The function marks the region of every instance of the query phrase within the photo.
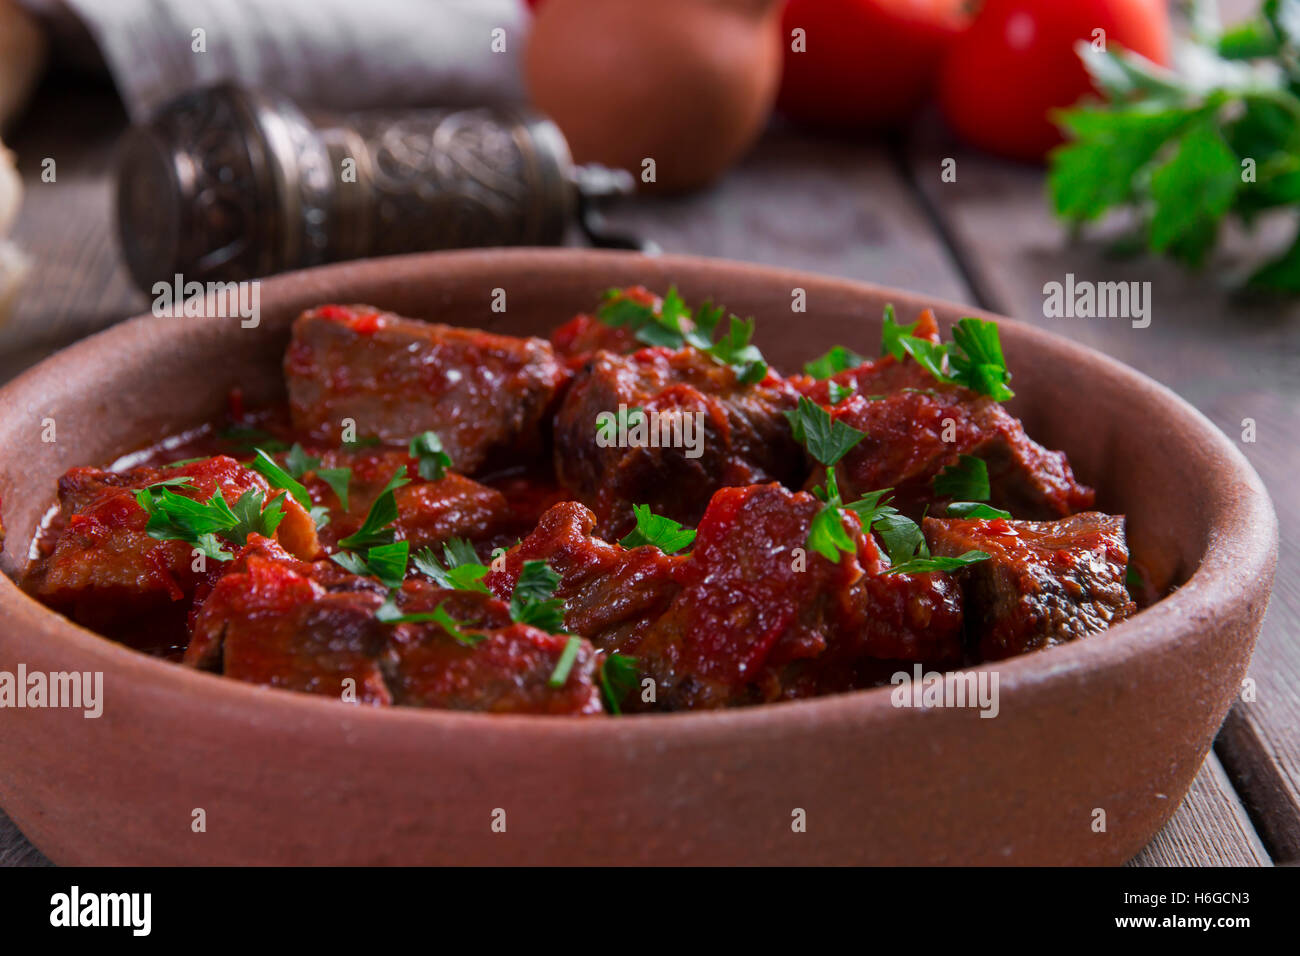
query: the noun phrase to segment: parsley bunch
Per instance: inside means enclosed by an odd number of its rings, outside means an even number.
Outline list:
[[[674,286],[669,289],[658,309],[628,298],[618,289],[606,290],[596,317],[609,326],[632,328],[637,340],[650,345],[678,349],[689,346],[699,349],[719,364],[731,367],[742,384],[754,384],[766,377],[768,367],[760,351],[751,342],[755,327],[754,318],[742,320],[732,313],[729,317],[728,326],[718,340],[714,341],[725,311],[707,301],[693,311],[687,307]]]
[[[1265,211],[1300,207],[1300,0],[1265,0],[1256,19],[1224,33],[1202,7],[1192,42],[1182,51],[1185,71],[1171,72],[1129,52],[1094,52],[1084,43],[1077,50],[1106,100],[1060,112],[1057,121],[1072,139],[1052,154],[1049,186],[1055,214],[1076,225],[1096,220],[1115,208],[1129,208],[1138,222],[1130,245],[1167,255],[1189,268],[1201,267],[1216,244],[1221,224],[1232,214],[1248,227]],[[1300,235],[1289,248],[1255,270],[1245,281],[1248,289],[1300,294]]]

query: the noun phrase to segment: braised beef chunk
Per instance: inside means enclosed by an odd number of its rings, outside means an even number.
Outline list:
[[[887,576],[875,544],[847,523],[858,544],[857,555],[841,555],[837,564],[805,548],[810,525],[822,504],[811,495],[771,484],[718,490],[701,522],[692,552],[674,573],[683,589],[634,650],[643,671],[657,681],[657,707],[669,709],[711,708],[842,690],[857,661],[905,656],[952,660],[961,654],[961,611],[955,586],[943,575]]]
[[[385,671],[397,703],[423,707],[505,713],[593,715],[604,711],[595,677],[598,656],[589,642],[580,638],[551,634],[510,620],[507,604],[477,592],[442,590],[423,581],[411,580],[404,585],[397,602],[405,615],[435,612],[440,607],[460,626],[461,640],[434,623],[400,623],[393,626],[391,642],[384,659]],[[566,671],[556,674],[570,640],[576,641],[576,651]]]
[[[967,566],[958,573],[964,596],[966,619],[984,659],[998,659],[1080,638],[1117,623],[1137,611],[1124,584],[1128,557],[1123,517],[1090,512],[1051,522],[926,518],[923,529],[933,555],[953,557],[974,549],[989,554],[991,559]]]
[[[345,689],[352,688],[357,703],[376,705],[393,703],[377,662],[389,639],[388,627],[373,617],[384,596],[372,589],[332,592],[312,577],[312,566],[302,562],[278,560],[262,552],[241,557],[241,569],[220,578],[197,615],[193,637],[183,660],[191,666],[218,669],[227,676],[247,682],[345,699]]]
[[[739,382],[735,371],[695,349],[651,348],[626,356],[597,351],[577,372],[555,418],[555,466],[559,481],[596,514],[598,531],[608,538],[619,537],[633,526],[632,504],[649,504],[656,513],[693,526],[702,515],[712,492],[721,487],[776,480],[799,484],[806,469],[803,454],[781,412],[794,408],[798,397],[793,388],[770,372],[763,381],[749,385]]]
[[[893,488],[896,508],[917,519],[926,507],[947,501],[933,490],[933,480],[947,467],[956,465],[963,454],[983,459],[987,467],[992,505],[1020,518],[1054,519],[1091,508],[1095,492],[1076,480],[1064,453],[1045,449],[1027,437],[1022,425],[997,402],[959,387],[940,387],[923,391],[902,391],[875,399],[860,395],[849,396],[831,410],[833,418],[866,433],[866,437],[847,453],[836,470],[845,501],[877,489]],[[820,468],[807,485],[813,487],[825,479]]]
[[[429,620],[389,623],[376,616],[388,593],[376,580],[351,575],[330,561],[299,562],[265,539],[254,538],[216,583],[197,614],[184,663],[252,683],[323,695],[370,705],[402,704],[421,707],[527,713],[598,713],[603,709],[594,678],[596,651],[581,640],[564,681],[553,687],[550,682],[570,639],[513,623],[507,604],[481,592],[444,590],[420,580],[408,580],[394,598],[401,615],[428,616],[441,608],[455,624],[464,642]]]
[[[434,481],[421,478],[417,463],[406,451],[372,447],[355,451],[333,450],[316,451],[313,456],[322,459],[319,467],[303,474],[302,481],[314,503],[329,508],[332,520],[319,531],[322,542],[331,548],[360,529],[373,504],[395,474],[399,473],[410,482],[393,492],[399,515],[392,526],[396,541],[409,541],[413,552],[429,545],[440,551],[441,544],[455,537],[486,546],[514,527],[514,513],[502,492],[450,471]],[[347,509],[320,471],[348,468]]]
[[[520,460],[539,454],[544,446],[545,424],[557,392],[567,376],[548,343],[402,318],[365,307],[326,306],[305,313],[296,320],[284,364],[294,428],[318,440],[337,444],[345,418],[355,421],[358,437],[374,436],[389,444],[404,444],[413,436],[431,429],[439,435],[457,470],[470,475],[494,459]]]
[[[159,540],[146,533],[149,517],[136,500],[136,491],[162,481],[172,481],[169,490],[186,498],[206,502],[218,491],[228,506],[234,506],[246,491],[262,491],[264,503],[275,496],[264,479],[229,457],[219,456],[168,468],[147,467],[116,473],[90,468],[74,468],[59,480],[59,530],[48,553],[30,564],[22,586],[37,599],[82,624],[121,639],[131,638],[134,647],[156,635],[161,643],[150,648],[164,652],[183,625],[196,590],[222,562],[212,557],[196,568],[192,545],[182,540]],[[311,517],[295,502],[284,495],[279,502],[285,513],[274,533],[277,539],[295,553],[310,558],[320,550]]]
[[[628,549],[593,536],[594,515],[578,502],[563,502],[548,510],[532,534],[507,552],[502,565],[484,580],[494,594],[508,601],[526,560],[543,560],[562,578],[554,596],[564,600],[566,629],[584,637],[602,650],[634,653],[636,644],[680,589],[673,579],[673,569],[684,560],[649,545]]]

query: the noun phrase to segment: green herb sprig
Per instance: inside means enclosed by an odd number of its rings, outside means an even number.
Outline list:
[[[218,536],[240,547],[245,545],[250,534],[256,533],[270,538],[283,519],[282,493],[264,504],[264,493],[258,489],[251,489],[243,493],[232,508],[217,489],[207,501],[199,501],[177,493],[171,488],[186,486],[193,480],[188,475],[155,483],[136,491],[135,500],[148,516],[145,532],[155,540],[178,540],[188,543],[206,556],[221,561],[230,560],[233,556],[225,551]]]
[[[1125,246],[1168,256],[1191,269],[1203,266],[1218,241],[1222,224],[1232,216],[1249,228],[1267,210],[1300,208],[1300,1],[1264,0],[1257,17],[1225,32],[1203,4],[1183,60],[1196,65],[1194,71],[1176,74],[1126,50],[1092,51],[1087,43],[1076,48],[1104,98],[1057,114],[1056,120],[1071,139],[1050,156],[1049,188],[1055,214],[1077,227],[1124,207],[1137,223]],[[1245,288],[1284,294],[1300,294],[1300,234],[1287,249],[1260,265],[1245,280]]]
[[[693,311],[687,307],[674,286],[664,296],[658,309],[626,297],[621,289],[606,290],[596,314],[600,320],[610,326],[631,328],[638,340],[649,345],[678,349],[688,345],[708,354],[716,363],[731,367],[741,384],[754,384],[766,377],[768,366],[760,351],[751,343],[756,324],[752,318],[743,320],[733,314],[729,316],[728,326],[719,339],[714,341],[725,310],[707,301]]]
[[[649,505],[633,505],[633,511],[636,521],[636,527],[618,543],[625,548],[652,545],[658,548],[666,554],[673,554],[692,545],[696,535],[696,530],[684,528],[679,522],[667,517],[654,514]]]
[[[390,526],[399,516],[394,491],[410,482],[402,469],[398,469],[387,483],[371,506],[361,527],[358,531],[339,541],[340,548],[357,549],[392,543],[395,533]]]
[[[606,707],[612,715],[622,714],[621,704],[639,683],[638,661],[636,657],[615,652],[603,657],[598,668],[597,677]]]
[[[926,370],[938,383],[959,385],[1002,402],[1015,396],[1008,384],[1011,376],[1006,364],[996,323],[971,317],[961,317],[953,327],[951,343],[938,343],[913,335],[919,321],[907,326],[896,324],[893,305],[886,305],[882,329],[882,354],[891,355],[900,362],[908,355]]]

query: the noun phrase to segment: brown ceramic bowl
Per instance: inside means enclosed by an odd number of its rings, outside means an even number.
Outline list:
[[[1088,864],[1124,862],[1142,848],[1179,805],[1240,685],[1272,586],[1276,522],[1261,481],[1227,438],[1175,394],[1106,357],[1025,325],[999,320],[1017,395],[1011,406],[1039,441],[1067,451],[1080,477],[1098,488],[1100,507],[1127,515],[1132,546],[1158,580],[1178,587],[1170,596],[1102,635],[992,665],[1000,676],[1000,715],[982,720],[974,709],[895,709],[888,688],[741,710],[599,719],[499,716],[402,709],[359,709],[313,696],[255,687],[146,657],[84,631],[27,598],[0,575],[0,670],[103,671],[105,704],[99,720],[76,711],[18,709],[0,712],[0,804],[55,862],[84,864],[665,863]],[[219,414],[236,384],[254,402],[276,397],[290,322],[301,309],[326,301],[365,302],[415,316],[518,333],[542,333],[617,284],[678,285],[688,302],[709,296],[759,320],[759,343],[776,366],[789,370],[836,342],[873,353],[885,301],[908,317],[928,299],[847,281],[728,262],[615,253],[522,250],[433,254],[338,265],[265,281],[260,327],[245,331],[235,320],[135,318],[56,355],[0,391],[0,498],[7,530],[1,567],[13,576],[64,469],[98,462]],[[40,442],[43,418],[56,419],[57,443]],[[807,290],[807,314],[789,309],[795,287]],[[506,314],[489,310],[496,287],[508,293]],[[938,304],[943,324],[971,310]],[[206,811],[206,832],[191,831],[196,808]],[[797,808],[806,814],[806,833],[791,828]],[[492,830],[496,810],[505,810],[506,832]]]

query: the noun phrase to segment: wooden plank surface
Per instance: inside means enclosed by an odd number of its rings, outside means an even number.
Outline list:
[[[1128,865],[1135,867],[1215,866],[1269,866],[1271,861],[1218,758],[1212,753],[1207,759],[1175,816]]]
[[[903,287],[958,301],[979,298],[918,195],[883,146],[810,139],[779,128],[772,130],[751,156],[713,189],[686,198],[640,201],[610,215],[611,226],[638,231],[669,251],[725,257],[828,273]],[[17,318],[26,329],[39,329],[42,343],[18,356],[0,357],[0,382],[65,338],[144,309],[148,302],[130,287],[112,242],[109,159],[122,114],[104,95],[58,90],[46,92],[12,142],[30,186],[17,234],[39,261]],[[1267,857],[1216,761],[1210,760],[1170,824],[1134,863],[1157,865],[1267,862]],[[41,862],[41,857],[0,813],[0,865]],[[34,182],[44,155],[58,156],[59,182],[56,186]]]
[[[1234,439],[1242,437],[1244,419],[1256,421],[1257,441],[1237,444],[1261,475],[1277,507],[1281,541],[1275,591],[1249,672],[1259,688],[1256,701],[1236,705],[1219,741],[1224,763],[1262,829],[1266,845],[1278,862],[1300,862],[1300,645],[1300,502],[1292,491],[1300,464],[1300,302],[1283,305],[1243,301],[1229,294],[1221,278],[1264,245],[1280,238],[1276,231],[1254,239],[1232,234],[1224,253],[1205,274],[1190,275],[1168,262],[1146,258],[1120,261],[1107,253],[1109,237],[1074,242],[1048,214],[1043,170],[990,159],[953,144],[936,124],[923,126],[904,152],[904,163],[941,229],[946,233],[984,306],[1081,341],[1131,365],[1184,396]],[[1151,282],[1151,326],[1139,329],[1123,319],[1050,318],[1044,315],[1044,283],[1064,282],[1068,273],[1078,280]],[[941,182],[940,169],[944,158],[956,159],[956,182]]]

